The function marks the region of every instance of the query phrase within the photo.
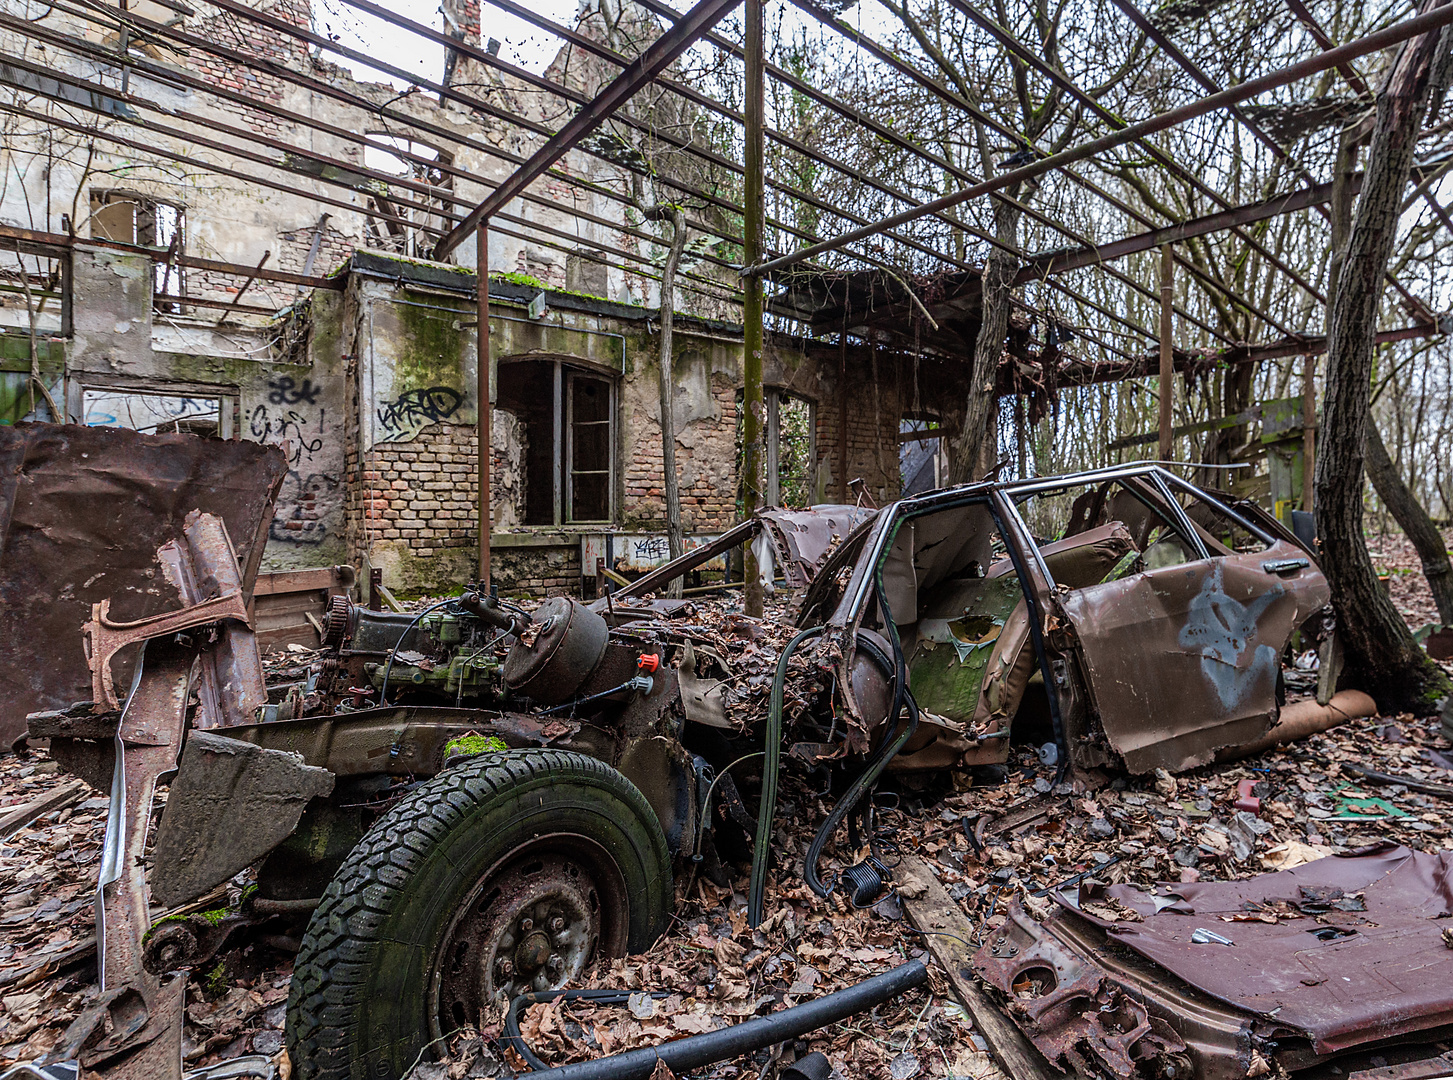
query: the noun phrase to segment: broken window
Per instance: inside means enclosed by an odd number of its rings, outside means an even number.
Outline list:
[[[90,223],[92,237],[122,243],[166,249],[170,257],[185,251],[184,221],[186,212],[182,206],[132,192],[117,190],[92,190]],[[153,265],[155,297],[181,296],[185,294],[181,268],[168,259]]]
[[[1076,566],[1074,582],[1055,580],[1072,588],[1081,588],[1148,570],[1177,565],[1206,557],[1206,550],[1193,535],[1193,527],[1180,511],[1180,505],[1150,477],[1133,476],[1087,484],[1035,484],[1015,495],[1019,511],[1043,553],[1064,548],[1092,550],[1101,540],[1119,553],[1115,562],[1093,581],[1086,578],[1087,568]],[[1095,568],[1100,569],[1098,560],[1091,560]]]
[[[1179,494],[1187,517],[1191,520],[1206,546],[1214,553],[1225,554],[1231,552],[1259,552],[1271,546],[1273,538],[1255,530],[1251,520],[1208,498],[1187,491]]]
[[[111,387],[86,387],[81,390],[82,421],[88,426],[120,427],[150,434],[181,433],[228,438],[232,436],[235,399],[231,397],[149,391],[140,392]]]
[[[944,466],[939,418],[931,413],[919,412],[905,415],[899,424],[899,449],[901,497],[907,497],[934,490],[941,486]]]
[[[523,524],[531,525],[610,522],[614,517],[614,484],[616,451],[615,386],[611,378],[555,360],[501,361],[498,371],[496,410],[511,413],[518,421],[518,446],[513,457],[523,469]]]
[[[813,501],[813,468],[815,460],[815,408],[812,402],[771,386],[763,390],[766,410],[766,501],[770,506],[797,508],[809,507]]]
[[[415,140],[378,132],[369,132],[371,142],[392,147],[393,152],[378,145],[365,145],[364,164],[371,170],[395,176],[410,183],[397,187],[375,179],[361,179],[371,206],[378,213],[369,215],[366,227],[376,247],[416,257],[430,258],[435,239],[420,227],[442,229],[449,225],[440,215],[452,205],[453,175],[449,168],[453,159],[448,152]],[[427,185],[430,190],[420,190],[420,185]]]

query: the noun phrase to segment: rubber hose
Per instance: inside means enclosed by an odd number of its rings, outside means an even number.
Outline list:
[[[766,881],[770,858],[770,841],[775,813],[780,762],[782,719],[788,663],[796,648],[805,640],[823,633],[825,626],[817,626],[800,631],[787,645],[780,656],[772,687],[764,743],[765,758],[757,828],[754,846],[749,893],[748,926],[754,929],[762,920]]]
[[[530,1074],[543,1080],[649,1080],[660,1061],[678,1075],[799,1037],[874,1007],[926,983],[929,974],[921,961],[914,960],[856,985],[797,1006],[724,1029],[580,1063],[566,1065]],[[558,995],[540,995],[550,1000]]]
[[[524,993],[513,998],[504,1018],[504,1043],[514,1048],[530,1067],[532,1071],[548,1071],[553,1067],[537,1057],[526,1041],[520,1028],[519,1017],[523,1007],[542,1002],[586,1000],[602,1004],[625,1004],[632,995],[631,991],[603,989],[576,989]],[[650,994],[654,998],[664,998],[670,995],[663,991]]]

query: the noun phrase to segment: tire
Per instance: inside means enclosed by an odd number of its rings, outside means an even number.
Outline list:
[[[597,759],[560,750],[525,750],[482,755],[428,781],[382,817],[348,856],[311,918],[296,961],[287,1008],[287,1045],[298,1080],[391,1080],[405,1075],[427,1044],[466,1023],[479,1023],[477,1008],[525,989],[550,989],[569,980],[598,953],[609,956],[645,951],[664,930],[674,904],[670,855],[659,821],[640,792],[618,772]]]

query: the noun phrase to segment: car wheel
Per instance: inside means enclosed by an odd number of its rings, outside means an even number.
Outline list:
[[[670,856],[657,818],[640,792],[618,772],[596,759],[564,751],[526,750],[482,755],[425,783],[380,819],[347,858],[312,916],[295,965],[287,1009],[287,1042],[295,1076],[303,1080],[378,1080],[404,1076],[428,1044],[479,1020],[485,1007],[523,992],[561,987],[595,959],[646,950],[665,928],[673,898]]]

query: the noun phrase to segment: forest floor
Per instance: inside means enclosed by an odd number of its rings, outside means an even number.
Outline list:
[[[1397,785],[1373,788],[1343,766],[1350,763],[1426,782],[1453,784],[1453,754],[1433,718],[1400,716],[1363,719],[1249,760],[1178,775],[1092,777],[1057,786],[1031,747],[1018,748],[1005,782],[917,800],[906,798],[878,813],[879,834],[930,863],[980,937],[1003,916],[1011,900],[1093,869],[1097,880],[1138,883],[1243,878],[1385,839],[1428,850],[1452,847],[1445,800]],[[838,893],[826,902],[810,892],[801,880],[803,853],[828,803],[790,772],[784,774],[765,924],[747,928],[745,866],[722,888],[695,874],[680,880],[673,928],[649,953],[590,969],[582,985],[639,991],[625,1006],[544,1004],[528,1009],[521,1026],[528,1042],[547,1062],[563,1063],[710,1030],[840,989],[915,957],[930,959],[892,894],[871,909],[853,910]],[[77,1013],[95,999],[94,883],[106,817],[106,798],[87,790],[85,797],[0,839],[0,1070],[46,1053]],[[768,1080],[786,1063],[814,1049],[826,1053],[838,1077],[868,1080],[1002,1076],[938,968],[930,962],[930,983],[872,1011],[701,1075]],[[270,1057],[280,1080],[291,1076],[282,1031],[292,957],[270,945],[254,944],[191,976],[188,986],[184,1052],[189,1069],[249,1052]],[[509,1076],[524,1063],[498,1044],[499,1021],[453,1038],[443,1061],[420,1061],[413,1080]],[[1431,619],[1431,603],[1414,554],[1399,535],[1368,538],[1395,600],[1415,630]],[[39,750],[0,759],[0,815],[74,782]],[[1003,816],[1034,804],[1045,810],[1036,820],[994,837],[976,854],[965,827],[981,815]],[[1260,816],[1234,810],[1239,781],[1254,780]],[[823,870],[832,874],[859,854],[829,847]],[[1363,795],[1386,801],[1372,813],[1344,814]]]

